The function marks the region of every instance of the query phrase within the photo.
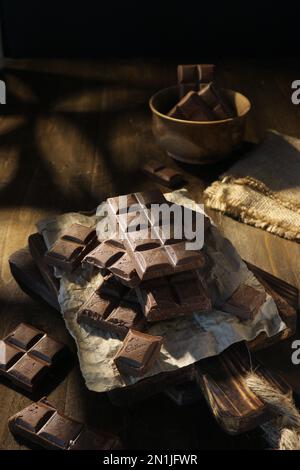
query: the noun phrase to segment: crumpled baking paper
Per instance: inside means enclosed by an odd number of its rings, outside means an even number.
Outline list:
[[[216,307],[209,313],[195,314],[153,324],[148,333],[163,336],[164,340],[160,356],[152,370],[145,377],[187,366],[204,358],[217,355],[234,343],[244,340],[249,341],[264,332],[270,337],[287,328],[278,313],[274,300],[267,293],[266,300],[253,320],[243,322],[233,315],[223,312]],[[112,360],[121,345],[121,341],[90,327],[79,326],[76,320],[77,312],[80,307],[103,281],[103,277],[91,267],[80,268],[70,275],[62,274],[57,269],[56,274],[60,279],[59,304],[68,330],[76,341],[81,370],[88,389],[97,392],[103,392],[138,382],[141,378],[124,377],[119,374]],[[243,283],[250,285],[260,290],[264,289],[247,267],[229,241],[222,236],[213,225],[210,232],[205,239],[204,250],[208,260],[205,277],[215,305],[226,299]],[[47,247],[50,248],[64,229],[75,222],[94,227],[100,219],[101,204],[95,216],[88,216],[77,213],[69,213],[40,222],[36,225],[43,236]],[[179,190],[165,195],[168,200],[196,210],[201,210],[195,202],[188,198],[186,190]]]

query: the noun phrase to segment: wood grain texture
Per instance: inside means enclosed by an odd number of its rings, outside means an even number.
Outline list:
[[[35,223],[39,219],[71,210],[90,210],[107,197],[145,189],[152,184],[138,169],[149,158],[159,159],[184,172],[189,183],[188,188],[197,201],[201,201],[203,189],[227,168],[232,160],[210,167],[197,167],[174,164],[157,146],[152,136],[150,111],[147,102],[152,93],[176,81],[176,62],[162,62],[159,58],[147,61],[143,60],[94,62],[33,60],[7,61],[3,75],[7,85],[7,106],[0,108],[0,250],[1,254],[0,317],[0,337],[4,335],[20,321],[27,321],[74,346],[59,315],[53,315],[53,310],[34,301],[21,291],[12,278],[8,263],[9,255],[26,245],[28,236],[35,231]],[[265,446],[256,434],[235,438],[225,436],[211,418],[205,406],[197,405],[181,410],[163,396],[153,397],[128,412],[119,410],[110,405],[107,396],[95,397],[86,390],[77,367],[65,379],[51,394],[49,399],[59,408],[76,419],[83,420],[102,428],[123,434],[128,446],[140,448],[219,448],[255,448]],[[256,142],[262,138],[267,127],[299,137],[300,107],[292,104],[290,98],[290,85],[300,71],[299,61],[270,62],[265,61],[260,63],[249,60],[245,62],[219,62],[217,75],[220,85],[238,90],[249,97],[253,105],[247,128],[247,140]],[[300,246],[215,213],[213,217],[225,235],[231,239],[244,259],[299,288]],[[8,449],[25,448],[17,443],[7,430],[6,418],[25,407],[29,400],[22,395],[0,383],[0,447]],[[292,365],[290,359],[290,344],[264,352],[264,359],[273,367],[285,372],[294,388],[300,391],[298,367]]]

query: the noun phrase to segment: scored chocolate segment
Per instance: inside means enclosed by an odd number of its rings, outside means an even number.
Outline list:
[[[172,228],[172,222],[163,220],[159,217],[153,217],[153,212],[160,214],[165,209],[171,208],[169,204],[159,190],[142,193],[130,194],[127,199],[128,204],[125,208],[125,196],[107,199],[109,216],[119,225],[125,248],[130,256],[140,279],[144,280],[165,275],[169,275],[179,272],[203,267],[205,262],[204,256],[200,251],[190,250],[186,250],[186,240],[184,236],[183,215],[184,212],[180,206],[177,206],[180,211],[181,234],[181,238],[174,238],[172,235],[168,237],[162,236],[165,232],[165,228],[169,229],[171,225],[171,234],[177,231]],[[134,231],[131,224],[126,218],[127,213],[132,214],[132,211],[140,215],[140,219],[142,223],[137,225]],[[143,225],[146,219],[149,229],[145,229]],[[154,206],[156,211],[148,211]]]
[[[63,344],[56,341],[44,332],[36,329],[27,324],[21,323],[14,331],[7,335],[7,337],[0,341],[0,374],[20,387],[31,392],[35,390],[40,383],[44,376],[49,374],[51,370],[59,364],[60,360],[64,360],[68,348]]]
[[[93,430],[86,425],[61,414],[44,398],[38,402],[33,403],[9,419],[9,427],[12,433],[25,439],[29,442],[50,450],[103,450],[116,449],[122,447],[118,437],[104,432]]]
[[[152,159],[146,163],[143,167],[143,171],[149,176],[153,179],[157,181],[157,182],[170,188],[174,188],[178,187],[183,184],[184,180],[182,174],[175,170],[166,166],[162,163]]]
[[[161,336],[157,336],[149,335],[132,330],[129,331],[121,347],[115,356],[114,361],[120,373],[125,375],[134,376],[141,376],[151,369],[152,366],[159,355],[163,339]]]
[[[147,321],[154,322],[168,319],[194,313],[207,312],[212,309],[212,304],[206,288],[197,271],[189,271],[162,278],[145,281],[139,285],[136,289],[142,309]]]
[[[230,298],[229,298],[223,303],[222,308],[224,311],[232,314],[238,317],[242,320],[252,320],[258,312],[259,308],[262,306],[266,299],[266,293],[258,290],[250,286],[243,284],[234,292]]]
[[[214,111],[205,101],[200,94],[194,91],[190,91],[169,111],[168,116],[178,119],[194,121],[207,121],[219,119],[217,115]]]
[[[97,237],[96,230],[79,224],[73,224],[68,229],[45,254],[44,259],[47,264],[61,269],[66,272],[72,272],[75,268],[79,266],[84,257],[99,244]]]
[[[78,324],[92,327],[115,334],[120,338],[124,338],[131,327],[142,331],[145,327],[145,323],[137,299],[136,294],[116,280],[111,274],[87,301],[79,311],[77,315],[77,320]]]
[[[214,78],[214,74],[215,64],[188,64],[186,65],[178,65],[177,69],[178,81],[179,84],[189,84],[193,83],[197,84],[211,82]]]
[[[227,119],[233,117],[234,111],[231,105],[228,101],[220,92],[213,83],[209,83],[201,89],[198,93],[199,99],[200,97],[213,112],[218,119]]]

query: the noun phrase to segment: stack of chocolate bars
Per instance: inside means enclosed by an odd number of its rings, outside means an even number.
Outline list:
[[[69,272],[77,268],[82,263],[89,264],[100,270],[104,277],[104,281],[77,313],[78,324],[107,332],[121,339],[123,343],[115,358],[115,365],[121,374],[133,376],[141,376],[148,372],[159,355],[163,338],[147,334],[148,328],[156,322],[194,313],[210,311],[212,307],[211,300],[201,273],[205,263],[205,257],[201,250],[187,250],[184,232],[181,226],[181,239],[175,236],[174,220],[166,226],[161,217],[154,217],[150,207],[163,204],[170,205],[158,189],[146,192],[107,199],[108,218],[117,229],[112,237],[98,241],[95,230],[74,223],[44,256],[47,263]],[[203,216],[205,228],[210,226],[209,220]]]
[[[155,323],[197,313],[212,311],[212,302],[204,278],[204,269],[207,261],[202,249],[186,249],[184,217],[180,219],[182,225],[180,232],[176,231],[175,217],[164,220],[160,212],[151,211],[153,207],[171,206],[159,190],[152,190],[142,193],[137,193],[107,199],[108,220],[113,226],[112,236],[98,239],[94,228],[73,224],[44,256],[48,264],[69,272],[79,268],[81,264],[90,265],[101,272],[104,278],[103,282],[87,300],[77,313],[77,322],[83,327],[93,328],[119,338],[123,342],[114,360],[119,373],[126,376],[140,377],[150,371],[159,356],[163,338],[149,334],[149,329]],[[226,302],[219,306],[222,310],[238,317],[243,321],[252,320],[265,300],[265,294],[249,286],[241,285]],[[210,221],[206,216],[201,217],[202,227],[194,223],[199,213],[190,210],[189,222],[192,227],[195,238],[201,229],[204,235],[210,228]],[[189,242],[193,242],[189,235]]]
[[[197,64],[193,65],[178,65],[178,83],[180,87],[180,101],[169,111],[168,115],[173,118],[191,121],[211,121],[222,120],[234,117],[235,113],[232,105],[222,90],[219,90],[214,81],[214,65],[210,64]],[[186,92],[187,88],[191,91]]]

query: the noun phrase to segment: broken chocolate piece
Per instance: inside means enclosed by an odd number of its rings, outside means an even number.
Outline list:
[[[212,111],[216,117],[216,118],[221,120],[231,118],[234,116],[234,111],[231,105],[221,92],[219,91],[213,83],[210,83],[201,88],[201,89],[198,93],[198,95],[206,104]]]
[[[115,334],[120,338],[124,338],[130,328],[137,330],[145,330],[145,322],[139,306],[136,294],[116,280],[111,274],[87,301],[79,311],[77,315],[77,322],[81,325],[86,325]]]
[[[206,312],[212,310],[212,304],[206,288],[197,271],[189,271],[167,277],[154,279],[142,282],[136,289],[143,312],[147,321],[155,322],[194,313]]]
[[[42,331],[34,328],[22,322],[15,330],[0,341],[0,374],[20,387],[31,392],[37,388],[45,375],[48,376],[51,370],[55,368],[67,355],[68,348],[63,344],[55,340]]]
[[[202,98],[198,93],[194,91],[190,91],[172,108],[168,114],[170,117],[183,120],[194,121],[207,121],[216,120],[217,116],[211,108]]]
[[[214,77],[214,73],[215,65],[213,64],[192,64],[190,65],[178,65],[177,69],[178,81],[179,85],[186,84],[193,84],[200,85],[200,83],[207,83],[213,81]]]
[[[95,229],[83,226],[79,224],[73,224],[56,242],[51,249],[46,252],[44,259],[47,264],[61,269],[64,271],[69,273],[79,266],[85,256],[99,244]]]
[[[177,188],[183,184],[184,182],[183,176],[177,171],[171,168],[170,168],[159,162],[154,160],[149,160],[143,167],[143,171],[149,176],[155,180],[159,183],[166,186],[170,188]]]
[[[250,286],[243,284],[234,292],[230,298],[229,298],[223,303],[222,308],[224,311],[232,314],[238,317],[242,320],[253,320],[259,309],[262,306],[266,299],[266,293],[258,290]]]
[[[9,427],[12,433],[25,439],[29,442],[50,450],[110,450],[122,448],[120,441],[117,437],[110,434],[94,430],[85,425],[59,413],[44,397],[43,399],[28,406],[20,412],[16,414],[9,419]]]
[[[109,217],[119,225],[124,244],[140,279],[144,280],[203,267],[205,263],[204,255],[198,250],[186,250],[186,242],[183,217],[184,210],[181,206],[177,206],[181,212],[180,227],[176,219],[174,224],[168,217],[162,217],[160,210],[154,211],[149,210],[153,208],[162,209],[162,203],[167,210],[170,205],[159,190],[111,198],[107,199]],[[191,215],[198,219],[201,215],[191,210]],[[189,242],[195,241],[196,234]],[[173,211],[167,211],[169,215]]]
[[[155,336],[149,335],[132,330],[130,330],[125,338],[122,346],[117,353],[114,360],[118,369],[121,374],[133,376],[141,376],[150,370],[155,361],[158,357],[161,347],[163,339],[161,336]]]

